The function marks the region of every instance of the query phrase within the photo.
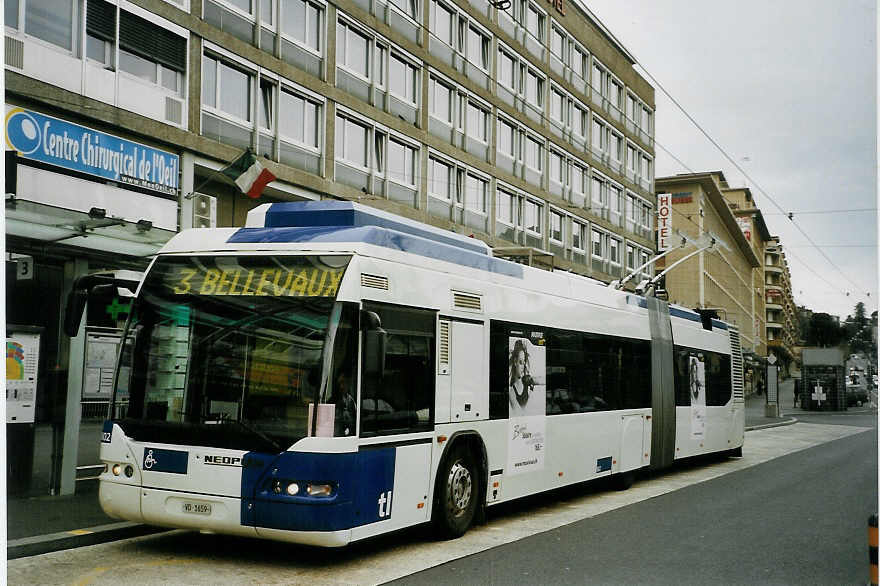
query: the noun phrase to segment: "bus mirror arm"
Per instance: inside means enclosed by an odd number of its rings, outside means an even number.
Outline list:
[[[131,290],[136,290],[138,281],[127,278],[116,278],[113,273],[96,273],[83,276],[76,279],[67,297],[64,316],[63,331],[69,337],[74,337],[78,334],[82,317],[90,295],[97,293],[105,293],[112,290],[118,291],[124,288],[129,295]]]

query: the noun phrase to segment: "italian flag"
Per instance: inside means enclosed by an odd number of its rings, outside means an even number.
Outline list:
[[[250,198],[258,198],[267,184],[276,179],[275,175],[264,167],[249,147],[241,156],[224,169],[222,173],[232,179],[238,188]]]

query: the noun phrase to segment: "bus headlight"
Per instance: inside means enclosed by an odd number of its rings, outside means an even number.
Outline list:
[[[121,464],[114,464],[112,468],[112,472],[115,476],[119,476],[121,472],[122,466],[121,468]]]
[[[296,495],[299,491],[299,487],[297,483],[293,482],[289,484],[288,483],[286,490],[287,494],[291,496],[292,496]]]
[[[332,485],[328,484],[308,484],[306,490],[307,494],[311,496],[330,496],[332,493]]]
[[[133,476],[134,470],[132,466],[127,464],[124,470],[125,475],[127,478],[131,478]]]

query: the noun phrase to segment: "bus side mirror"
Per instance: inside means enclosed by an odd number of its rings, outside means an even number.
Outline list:
[[[89,294],[88,290],[74,288],[69,294],[66,301],[65,313],[63,326],[64,332],[68,337],[75,337],[79,330],[83,313],[88,300]]]
[[[364,373],[382,378],[384,372],[387,338],[387,332],[381,328],[381,321],[379,317],[375,312],[367,311],[362,311],[362,326],[364,329],[364,348],[363,361]]]

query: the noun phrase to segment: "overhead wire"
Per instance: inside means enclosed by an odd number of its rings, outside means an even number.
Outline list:
[[[850,283],[858,292],[867,290],[848,277],[826,253],[822,250],[793,218],[792,213],[786,211],[753,179],[742,168],[708,133],[647,69],[641,62],[635,63],[667,97],[706,138],[744,177],[750,181],[761,194],[765,196],[780,213],[788,217],[792,224],[801,234],[844,279]],[[675,158],[683,167],[688,168],[679,159]],[[666,148],[661,146],[665,152],[669,152]],[[843,291],[848,297],[850,292]],[[819,274],[810,269],[813,274]],[[824,277],[823,281],[828,282]],[[867,296],[871,296],[868,291]]]

